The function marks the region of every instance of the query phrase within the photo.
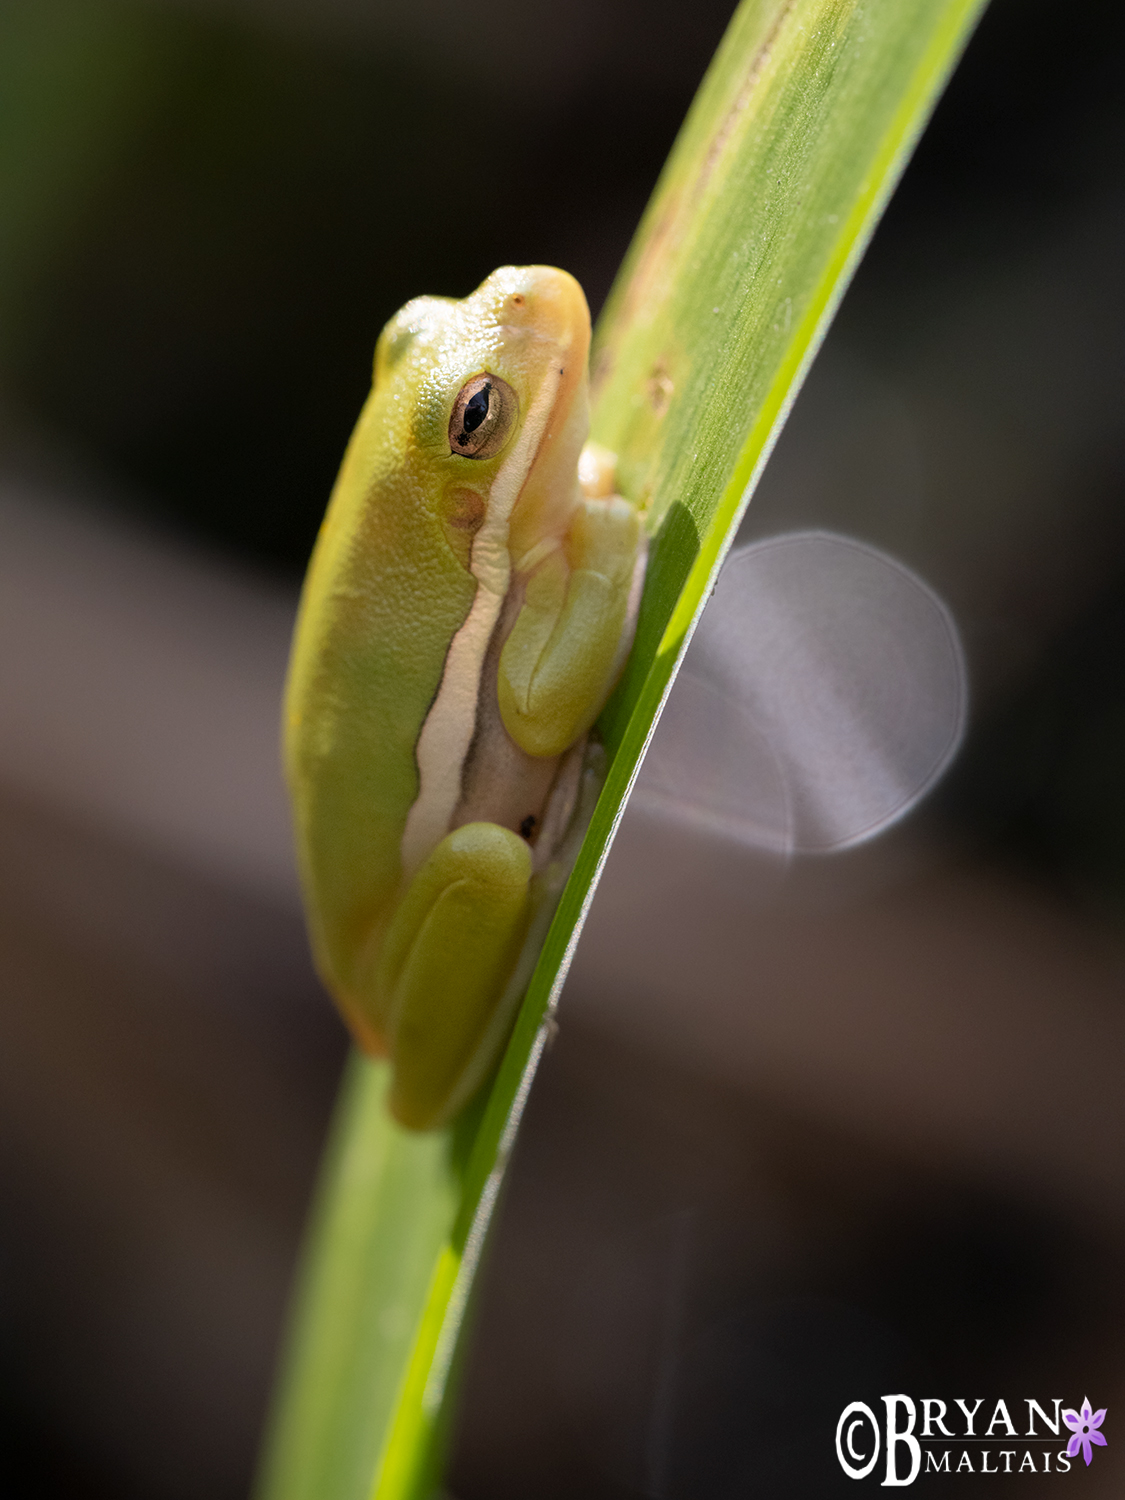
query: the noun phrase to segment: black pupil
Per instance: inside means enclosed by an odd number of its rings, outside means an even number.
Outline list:
[[[488,414],[490,402],[491,384],[487,383],[466,402],[463,419],[463,430],[467,433],[472,433],[482,424]]]

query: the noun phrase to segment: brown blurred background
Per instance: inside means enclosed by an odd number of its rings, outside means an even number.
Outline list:
[[[879,547],[917,571],[951,608],[965,646],[973,715],[961,758],[912,818],[851,852],[774,864],[752,848],[639,808],[627,817],[562,1003],[560,1034],[534,1090],[481,1300],[450,1484],[461,1500],[852,1494],[831,1450],[840,1407],[887,1392],[1107,1404],[1108,1450],[1039,1490],[1121,1493],[1120,1382],[1125,931],[1125,110],[1120,7],[994,0],[861,268],[747,517],[743,540],[823,526]],[[731,8],[719,0],[391,5],[347,0],[8,0],[0,10],[0,1113],[0,1494],[18,1499],[222,1500],[247,1494],[296,1246],[345,1044],[307,960],[276,762],[276,707],[297,583],[387,315],[416,292],[464,294],[500,262],[564,264],[599,305]],[[976,1495],[1033,1481],[960,1479]]]

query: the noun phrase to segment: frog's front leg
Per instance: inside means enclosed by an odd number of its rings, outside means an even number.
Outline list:
[[[476,822],[462,826],[444,837],[413,877],[389,925],[379,958],[377,981],[394,1067],[390,1104],[398,1121],[413,1129],[430,1129],[448,1119],[479,1084],[477,1061],[491,1058],[490,1031],[498,1000],[513,969],[526,932],[529,915],[530,848],[520,836],[491,822]]]
[[[503,724],[514,741],[531,756],[554,756],[562,753],[591,727],[612,688],[630,644],[634,586],[643,539],[642,524],[635,508],[618,496],[582,501],[563,544],[547,543],[516,565],[517,577],[523,574],[524,601],[499,659],[498,697]]]

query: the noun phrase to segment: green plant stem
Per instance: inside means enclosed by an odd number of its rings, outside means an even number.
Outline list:
[[[420,1500],[436,1487],[465,1315],[495,1202],[567,968],[637,769],[694,627],[752,490],[850,276],[984,0],[743,0],[688,115],[600,323],[594,350],[593,436],[618,453],[621,492],[645,507],[653,542],[635,649],[600,725],[609,760],[607,777],[493,1084],[453,1132],[414,1138],[390,1125],[380,1105],[381,1067],[354,1063],[329,1153],[259,1500]]]

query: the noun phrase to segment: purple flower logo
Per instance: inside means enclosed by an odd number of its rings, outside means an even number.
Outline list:
[[[1069,1457],[1075,1457],[1081,1448],[1086,1465],[1090,1465],[1092,1453],[1092,1444],[1107,1446],[1107,1439],[1098,1431],[1106,1415],[1105,1407],[1093,1413],[1087,1396],[1080,1411],[1069,1409],[1062,1412],[1063,1420],[1072,1431],[1067,1447],[1066,1452]]]

